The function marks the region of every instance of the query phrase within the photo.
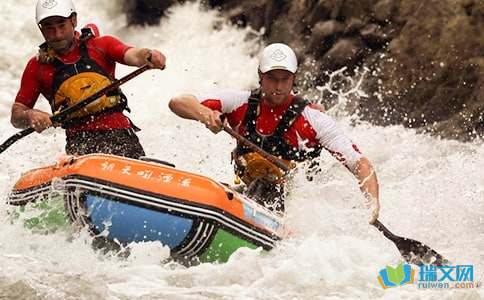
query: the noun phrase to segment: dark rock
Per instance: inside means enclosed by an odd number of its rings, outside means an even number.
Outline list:
[[[372,7],[377,3],[377,0],[346,0],[342,1],[338,15],[334,18],[336,18],[343,21],[348,20],[352,18],[357,18],[363,20],[369,19],[372,11]],[[328,1],[331,2],[333,1]]]
[[[330,48],[334,40],[334,39],[344,31],[344,25],[338,21],[332,20],[327,21],[323,21],[319,22],[314,26],[312,30],[312,34],[309,41],[309,48],[313,53],[324,52]]]
[[[427,106],[436,106],[445,107],[440,98],[455,100],[447,102],[448,107],[453,107],[453,109],[436,109],[433,107],[426,108],[434,113],[434,119],[441,120],[424,128],[430,131],[439,133],[441,135],[462,140],[468,140],[484,136],[484,58],[475,58],[468,67],[465,74],[468,78],[466,83],[470,88],[466,99],[459,99],[460,95],[455,86],[447,88],[443,87],[439,87],[436,93]],[[451,96],[449,98],[448,92]]]
[[[171,0],[160,1],[152,0],[124,0],[123,5],[123,11],[125,11],[127,15],[127,21],[129,25],[153,25],[158,24],[166,9],[175,3],[181,1]]]
[[[347,21],[345,30],[345,34],[351,35],[359,31],[365,26],[365,24],[362,20],[358,18],[352,17]]]
[[[384,22],[389,22],[392,20],[394,13],[395,15],[396,9],[395,0],[380,0],[372,9],[372,15],[375,20],[383,23]]]
[[[484,3],[473,2],[472,9],[467,6],[462,6],[463,1],[420,1],[406,0],[401,3],[400,10],[410,14],[398,36],[390,42],[388,59],[376,61],[376,69],[380,69],[379,78],[381,83],[378,87],[379,96],[371,98],[365,105],[366,111],[372,112],[365,117],[384,124],[401,123],[407,126],[430,128],[445,136],[466,140],[472,136],[479,123],[469,117],[464,121],[462,114],[477,116],[482,115],[482,106],[475,106],[474,102],[483,102],[478,91],[481,87],[483,75],[480,64],[475,63],[475,57],[481,57],[484,52],[483,28],[484,22],[479,13],[474,13],[480,10]],[[367,109],[374,106],[382,107],[378,110]],[[413,14],[409,13],[413,8]]]
[[[228,18],[235,24],[241,26],[245,26],[249,25],[253,28],[257,30],[263,27],[270,27],[270,24],[266,24],[266,14],[271,16],[273,7],[271,2],[273,1],[267,0],[265,1],[246,1],[241,5],[234,8],[228,11]],[[272,17],[267,21],[272,22]]]
[[[360,32],[362,38],[366,43],[367,44],[374,48],[379,47],[383,45],[391,39],[391,35],[385,32],[382,28],[382,27],[376,24],[369,24],[362,28]]]
[[[364,44],[360,39],[354,38],[345,38],[337,41],[333,46],[322,58],[323,66],[331,70],[335,70],[345,66],[351,67],[358,58],[363,52],[364,48]]]
[[[310,26],[318,22],[318,21],[330,19],[335,19],[339,16],[341,8],[345,0],[335,0],[331,1],[323,0],[319,0],[315,6],[310,14]]]
[[[236,2],[238,1],[226,2],[221,7],[226,9],[228,18],[231,22],[240,26],[250,26],[256,30],[265,29],[265,36],[270,36],[273,29],[273,22],[278,19],[278,16],[283,12],[287,12],[290,3],[283,0],[245,0],[247,1]],[[276,33],[280,28],[275,28]],[[234,3],[238,3],[238,5],[234,5]],[[289,22],[288,26],[292,26]]]
[[[267,37],[267,42],[285,42],[297,47],[302,44],[307,48],[307,40],[311,33],[311,27],[309,21],[309,17],[311,10],[316,3],[314,0],[300,0],[298,1],[289,1],[284,5],[279,5],[279,1],[276,1],[276,7],[278,7],[277,16],[273,21],[271,30]]]
[[[334,20],[332,20],[328,21],[318,22],[314,27],[312,33],[313,31],[313,36],[319,39],[323,39],[331,36],[339,34],[343,32],[344,28],[343,24],[339,22]]]

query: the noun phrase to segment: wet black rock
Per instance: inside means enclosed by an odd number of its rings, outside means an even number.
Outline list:
[[[164,1],[156,0],[124,0],[123,5],[123,11],[125,11],[127,16],[127,20],[129,25],[154,25],[158,24],[166,9],[175,3],[180,1],[172,0],[162,0]]]

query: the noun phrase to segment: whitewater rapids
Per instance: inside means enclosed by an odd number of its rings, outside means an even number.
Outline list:
[[[378,272],[388,264],[395,265],[400,260],[396,247],[368,223],[362,197],[353,176],[328,154],[323,157],[323,173],[312,182],[307,182],[302,169],[296,176],[294,189],[287,206],[287,222],[294,232],[293,237],[280,243],[273,251],[263,254],[257,250],[240,249],[225,265],[208,264],[187,268],[171,263],[160,263],[168,254],[168,249],[156,243],[137,244],[128,259],[104,255],[92,249],[89,236],[84,232],[61,231],[46,235],[32,233],[19,222],[12,222],[8,213],[11,209],[4,201],[16,180],[27,170],[53,163],[63,151],[65,135],[61,129],[50,129],[40,135],[35,133],[17,142],[0,156],[0,298],[31,299],[313,299],[369,298],[476,299],[484,297],[483,289],[423,290],[412,285],[385,290],[377,282]],[[200,124],[178,118],[168,110],[168,100],[176,94],[218,88],[254,88],[257,84],[257,61],[255,55],[261,46],[253,31],[227,26],[216,12],[200,9],[197,3],[175,6],[158,27],[127,28],[118,1],[85,0],[76,2],[80,26],[94,21],[103,33],[113,35],[134,46],[158,48],[168,56],[167,70],[146,72],[122,87],[130,100],[131,118],[142,130],[138,135],[148,155],[172,162],[181,169],[204,174],[220,181],[231,182],[233,177],[229,153],[235,144],[224,132],[214,136]],[[351,116],[335,115],[338,123],[372,162],[376,169],[380,183],[382,208],[380,220],[397,234],[422,241],[438,251],[455,264],[473,264],[475,281],[484,281],[484,149],[482,142],[463,143],[422,135],[400,126],[378,127],[359,122],[354,127]],[[0,47],[0,142],[18,131],[9,124],[10,108],[19,86],[22,71],[42,39],[34,21],[33,0],[17,0],[0,2],[0,24],[3,29]],[[118,78],[134,69],[122,66],[117,68]],[[43,98],[37,108],[49,110]]]

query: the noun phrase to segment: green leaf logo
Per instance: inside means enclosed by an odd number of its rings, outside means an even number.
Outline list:
[[[386,269],[389,281],[397,285],[400,285],[404,279],[405,277],[405,275],[402,262],[395,268],[390,267],[392,266],[387,266]]]

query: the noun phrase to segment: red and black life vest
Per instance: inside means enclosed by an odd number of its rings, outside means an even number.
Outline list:
[[[245,128],[245,137],[250,141],[269,153],[273,155],[289,161],[297,161],[299,162],[318,157],[323,149],[319,145],[315,147],[302,150],[291,145],[284,137],[284,133],[290,129],[294,122],[301,114],[309,102],[298,95],[294,96],[293,101],[282,117],[272,135],[262,135],[257,132],[256,128],[256,124],[260,111],[261,98],[260,89],[252,91],[248,101],[248,107],[242,124]],[[238,142],[234,155],[240,156],[254,151]]]
[[[55,68],[53,79],[52,89],[54,96],[50,101],[50,105],[53,113],[54,114],[81,101],[91,95],[114,82],[114,78],[99,66],[89,55],[86,43],[90,38],[94,37],[91,28],[83,28],[79,39],[80,57],[75,63],[69,64],[64,63],[56,56],[52,55],[50,62]],[[62,125],[63,129],[74,125],[87,122],[97,115],[118,111],[129,110],[127,106],[127,99],[120,89],[105,95],[76,112],[72,113]],[[40,45],[41,51],[47,53],[51,52],[46,43]]]

